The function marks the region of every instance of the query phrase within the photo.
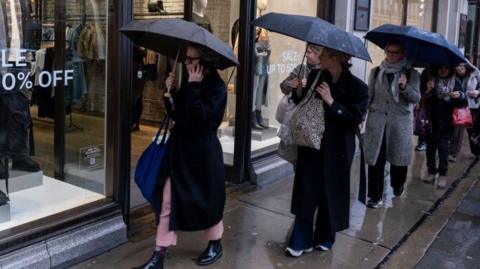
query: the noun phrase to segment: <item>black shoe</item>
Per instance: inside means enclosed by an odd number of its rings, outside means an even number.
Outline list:
[[[151,258],[144,264],[138,267],[131,268],[134,269],[163,269],[163,266],[165,254],[163,254],[159,251],[154,251]]]
[[[258,124],[260,126],[263,128],[268,128],[268,127],[263,120],[261,113],[261,111],[255,111],[255,117]]]
[[[264,129],[263,127],[259,125],[258,121],[257,121],[255,112],[252,112],[252,113],[251,117],[252,115],[251,121],[252,125],[252,129],[258,130],[262,130]]]
[[[403,192],[404,190],[404,186],[400,186],[402,187],[395,188],[394,187],[393,192],[396,197],[400,196]]]
[[[8,197],[4,192],[0,191],[0,206],[7,204],[9,202],[9,198]]]
[[[16,170],[30,172],[37,172],[41,170],[39,165],[33,160],[29,157],[24,158],[26,159],[20,160],[13,160],[12,166],[12,170]]]
[[[0,160],[0,179],[6,179],[7,175],[7,174],[3,161]]]
[[[219,259],[220,259],[223,253],[222,248],[221,242],[220,240],[216,240],[214,241],[210,241],[207,247],[204,251],[198,258],[196,264],[200,266],[204,266],[209,265],[214,263]]]
[[[381,205],[382,207],[383,201],[380,199],[376,200],[374,199],[370,198],[367,203],[367,207],[375,209],[380,207]]]

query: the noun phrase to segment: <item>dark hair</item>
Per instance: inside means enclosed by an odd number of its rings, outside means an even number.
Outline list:
[[[405,43],[400,39],[393,39],[389,41],[388,41],[384,48],[386,49],[387,47],[392,46],[392,45],[397,46],[401,48],[404,53],[405,51]]]
[[[218,55],[210,49],[195,43],[187,43],[186,48],[190,47],[194,49],[198,52],[200,58],[201,64],[208,68],[213,69],[217,69],[220,64]]]
[[[446,65],[432,65],[431,68],[431,73],[434,77],[438,77],[438,72],[440,68],[440,67],[445,66],[449,69],[449,73],[448,77],[451,77],[456,75],[456,72],[455,67],[450,67]]]

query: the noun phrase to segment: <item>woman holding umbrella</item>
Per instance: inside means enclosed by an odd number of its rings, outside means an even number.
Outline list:
[[[437,182],[437,187],[441,188],[445,188],[447,183],[446,179],[448,168],[448,159],[449,143],[453,130],[452,119],[452,115],[454,107],[464,107],[466,104],[466,97],[462,84],[455,74],[455,69],[451,68],[446,65],[437,65],[432,67],[433,79],[427,82],[425,94],[427,99],[429,114],[431,118],[432,126],[432,133],[426,136],[427,146],[426,156],[428,172],[423,179],[425,183],[432,183],[435,179],[438,172],[439,176]],[[439,161],[437,166],[436,157],[438,152]]]
[[[480,158],[480,71],[475,67],[470,64],[463,63],[456,67],[457,77],[461,80],[465,90],[467,97],[468,105],[470,109],[472,116],[473,124],[472,128],[467,129],[470,145],[471,152],[475,158]]]
[[[171,131],[166,154],[166,164],[161,167],[160,177],[165,179],[162,191],[158,194],[163,197],[157,230],[156,247],[150,260],[138,268],[146,268],[150,269],[163,268],[163,262],[168,247],[176,245],[177,239],[176,231],[195,231],[204,230],[204,238],[209,241],[208,246],[195,262],[199,265],[209,265],[218,260],[222,255],[222,248],[221,241],[223,230],[223,212],[225,201],[225,177],[223,167],[223,154],[220,142],[217,137],[217,130],[222,120],[226,106],[227,96],[226,86],[216,70],[217,55],[212,51],[202,46],[191,43],[186,48],[185,62],[188,73],[188,78],[182,82],[180,89],[173,89],[177,82],[173,71],[166,80],[166,87],[173,90],[164,99],[169,116],[175,121],[175,126]]]
[[[350,172],[355,150],[355,135],[367,109],[368,97],[368,88],[366,84],[351,73],[349,61],[352,56],[365,60],[372,61],[362,41],[357,37],[329,23],[318,18],[305,16],[275,13],[269,13],[257,19],[254,24],[272,31],[289,36],[323,47],[319,57],[322,69],[320,79],[317,84],[312,82],[314,78],[311,71],[306,85],[314,85],[317,97],[323,100],[324,129],[319,148],[298,146],[298,157],[295,167],[295,176],[291,207],[291,211],[295,216],[294,226],[286,251],[287,256],[297,257],[314,249],[324,251],[331,249],[335,241],[336,232],[349,228],[350,186]],[[318,137],[318,134],[303,134],[304,137]],[[306,93],[301,94],[299,102],[305,97]],[[315,212],[317,217],[314,221]],[[316,227],[313,232],[314,223]]]
[[[335,241],[336,232],[349,228],[350,186],[350,171],[355,150],[355,132],[362,119],[367,107],[368,97],[368,89],[366,85],[349,71],[350,64],[348,62],[351,56],[333,49],[324,47],[321,52],[320,59],[323,80],[317,84],[316,90],[324,102],[325,118],[325,127],[320,149],[304,147],[298,147],[298,159],[295,169],[295,178],[291,208],[291,212],[296,216],[293,229],[286,252],[290,256],[297,257],[314,249],[324,251],[331,249]],[[318,213],[314,222],[315,210]],[[312,231],[315,223],[316,229]]]

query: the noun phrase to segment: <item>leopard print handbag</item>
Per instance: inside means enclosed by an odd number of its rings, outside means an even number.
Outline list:
[[[315,97],[315,87],[318,77],[315,81],[307,94],[304,98],[298,105],[292,116],[290,123],[291,124],[290,128],[292,133],[293,143],[299,146],[303,146],[318,149],[319,151],[325,127],[325,120],[323,100]]]

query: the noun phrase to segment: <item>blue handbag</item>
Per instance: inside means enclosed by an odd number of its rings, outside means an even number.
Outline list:
[[[167,140],[166,138],[170,120],[167,114],[162,123],[158,131],[153,142],[146,148],[139,159],[137,164],[134,178],[136,183],[145,199],[151,204],[156,211],[162,210],[157,208],[161,204],[156,199],[159,197],[157,188],[158,175],[165,156],[167,144]],[[157,142],[163,130],[163,136],[161,139],[160,143]]]

